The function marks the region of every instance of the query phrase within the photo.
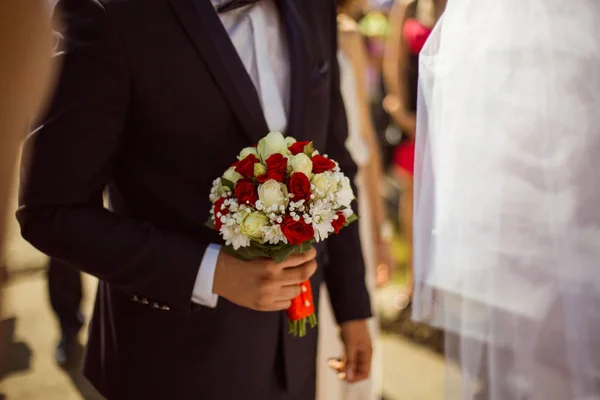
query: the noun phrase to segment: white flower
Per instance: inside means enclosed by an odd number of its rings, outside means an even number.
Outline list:
[[[261,205],[268,209],[282,210],[281,209],[285,210],[288,203],[288,192],[287,188],[284,184],[271,179],[258,186],[258,194]]]
[[[238,160],[242,160],[244,159],[251,154],[257,157],[258,157],[258,153],[256,148],[252,147],[245,147],[240,153],[238,157]]]
[[[290,164],[293,172],[299,172],[303,173],[310,178],[312,174],[313,165],[312,161],[310,157],[303,153],[300,153],[290,158]]]
[[[223,178],[231,182],[235,185],[239,180],[243,178],[242,175],[237,172],[235,167],[231,167],[224,173]]]
[[[264,165],[259,162],[254,164],[254,176],[257,177],[258,177],[267,173],[267,169]]]
[[[234,249],[234,250],[238,250],[239,248],[246,247],[250,246],[250,239],[242,234],[241,233],[239,227],[234,225],[229,225],[225,224],[221,227],[220,232],[227,245],[231,245]]]
[[[289,136],[285,138],[286,144],[288,148],[293,145],[293,144],[297,142],[296,138],[290,137]]]
[[[336,200],[339,205],[349,208],[352,202],[355,198],[350,182],[348,177],[342,176],[340,187],[336,194]]]
[[[246,214],[242,220],[240,226],[240,233],[249,238],[258,241],[262,241],[263,236],[262,233],[262,228],[268,224],[269,222],[268,218],[261,212],[246,212]]]
[[[314,176],[311,183],[314,186],[313,193],[316,193],[318,198],[326,197],[326,195],[333,192],[334,193],[338,191],[338,183],[335,176],[329,171],[321,173]]]
[[[277,244],[281,242],[286,244],[288,243],[287,239],[283,233],[279,224],[268,225],[263,227],[262,230],[265,243],[273,244],[273,245]],[[281,219],[281,217],[278,218]]]
[[[261,159],[265,161],[272,155],[278,153],[285,155],[289,154],[288,145],[287,147],[286,141],[282,134],[278,132],[271,132],[264,138],[259,141],[257,148],[258,153]]]
[[[214,204],[215,203],[222,197],[227,197],[232,194],[231,193],[231,189],[228,187],[223,185],[221,179],[222,178],[217,178],[213,183],[209,197],[210,201]]]
[[[334,230],[332,223],[335,216],[335,212],[333,209],[331,204],[322,200],[317,200],[310,206],[310,216],[312,220],[312,225],[315,232],[315,240],[318,242],[325,240]]]

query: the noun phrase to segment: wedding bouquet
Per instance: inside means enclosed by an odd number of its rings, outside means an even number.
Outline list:
[[[257,145],[243,149],[235,162],[222,176],[214,181],[209,198],[213,205],[207,225],[218,231],[225,241],[224,251],[246,261],[261,257],[268,257],[279,263],[294,253],[301,253],[309,250],[313,243],[323,241],[357,219],[351,208],[351,202],[355,199],[349,179],[341,172],[337,163],[314,149],[312,142],[299,142],[290,137],[285,138],[281,133],[274,132],[261,139]],[[311,285],[308,281],[301,284],[301,294],[293,300],[287,312],[290,335],[305,336],[307,323],[313,328],[317,322],[312,299]]]

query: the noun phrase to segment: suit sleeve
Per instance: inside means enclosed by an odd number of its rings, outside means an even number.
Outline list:
[[[97,0],[65,0],[58,4],[66,28],[62,59],[63,67],[56,92],[41,127],[29,136],[24,147],[19,209],[17,213],[23,237],[47,255],[95,276],[129,295],[139,295],[168,306],[174,312],[190,313],[193,285],[207,245],[185,235],[158,229],[150,224],[115,214],[103,208],[102,193],[122,160],[123,131],[127,122],[130,99],[130,76],[118,34],[103,6]]]
[[[330,296],[332,307],[338,323],[369,318],[372,316],[369,295],[365,282],[365,268],[359,234],[359,223],[354,223],[341,230],[340,235],[331,235],[327,241],[328,262],[324,269],[325,279]],[[338,162],[342,172],[353,182],[353,188],[355,195],[357,192],[354,182],[357,172],[357,167],[345,145],[347,138],[347,121],[340,89],[340,76],[337,58],[337,26],[335,22],[335,8],[332,1],[333,16],[331,25],[333,28],[330,61],[332,67],[331,108],[329,135],[327,150],[329,156]]]

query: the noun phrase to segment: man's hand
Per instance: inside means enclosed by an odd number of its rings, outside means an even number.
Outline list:
[[[358,320],[356,321],[351,321],[341,324],[341,338],[345,346],[345,355],[342,363],[344,370],[339,372],[345,373],[345,379],[349,382],[358,382],[367,379],[370,374],[372,358],[372,345],[367,323],[367,320]]]
[[[309,279],[316,272],[317,266],[316,258],[317,251],[313,248],[302,254],[294,254],[280,264],[276,264],[273,260],[263,258],[247,262],[238,259],[221,251],[216,267],[213,286],[214,293],[238,305],[258,311],[277,311],[289,308],[292,299],[298,296],[301,292],[299,284]]]

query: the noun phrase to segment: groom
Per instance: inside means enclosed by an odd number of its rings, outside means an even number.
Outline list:
[[[356,169],[345,148],[346,128],[336,57],[336,12],[333,0],[62,0],[58,5],[64,25],[63,70],[56,94],[41,127],[26,141],[19,215],[23,236],[43,252],[100,279],[85,364],[85,374],[107,399],[244,400],[314,399],[316,334],[312,329],[304,339],[288,336],[285,309],[298,293],[297,284],[310,276],[314,294],[325,280],[346,347],[347,381],[359,381],[369,375],[371,346],[365,322],[371,315],[356,224],[317,248],[278,265],[266,260],[241,262],[220,251],[221,237],[204,227],[210,206],[208,196],[212,181],[228,168],[241,149],[255,143],[269,131],[281,131],[300,140],[313,140],[315,147],[338,161],[342,170],[353,179]],[[103,208],[102,194],[108,187],[110,211]]]

